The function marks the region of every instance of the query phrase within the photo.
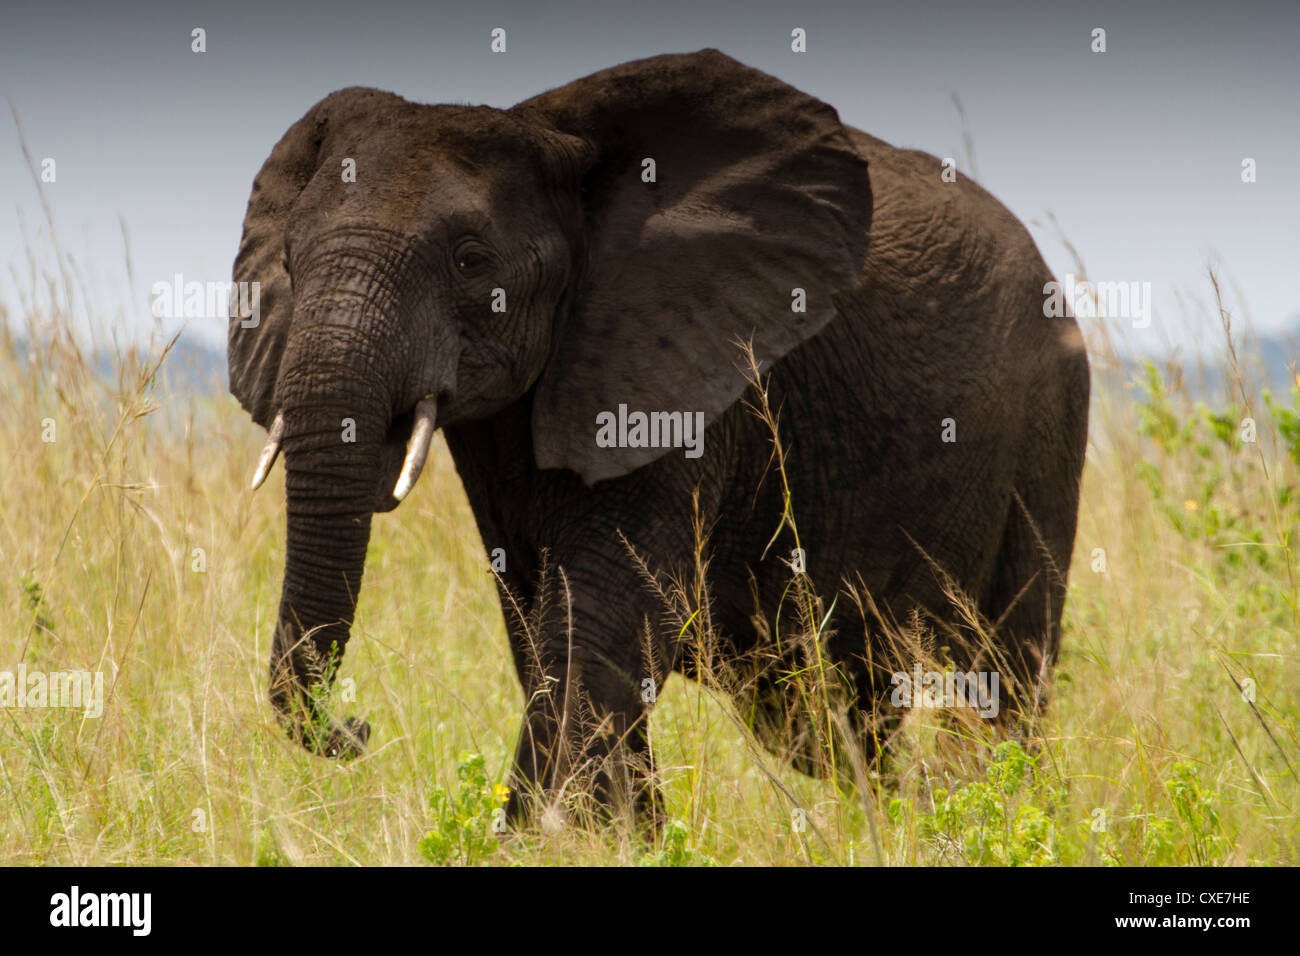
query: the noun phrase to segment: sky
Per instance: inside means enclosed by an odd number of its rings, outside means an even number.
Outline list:
[[[1275,333],[1300,320],[1300,65],[1300,3],[1144,3],[769,2],[587,0],[445,3],[322,0],[282,4],[231,1],[193,4],[29,4],[0,13],[0,184],[0,299],[16,324],[34,287],[30,250],[49,248],[48,206],[60,247],[73,258],[88,307],[126,342],[173,330],[185,320],[156,321],[150,313],[150,287],[179,273],[187,280],[228,281],[251,182],[275,142],[310,106],[336,88],[359,84],[394,91],[412,100],[509,106],[541,91],[629,59],[713,47],[831,103],[844,121],[892,143],[953,158],[1025,222],[1052,270],[1061,278],[1076,270],[1067,238],[1095,280],[1150,283],[1153,322],[1128,334],[1136,351],[1195,347],[1211,335],[1195,304],[1208,302],[1207,264],[1220,266],[1236,321]],[[191,319],[186,335],[224,348],[225,320]],[[55,182],[35,183],[22,154],[14,110],[39,176],[44,158],[55,159]],[[506,53],[491,52],[491,31],[506,30]],[[806,30],[806,53],[790,49],[795,28]],[[206,32],[206,53],[192,51],[192,30]],[[1106,52],[1092,51],[1094,29],[1105,29]],[[1255,182],[1242,182],[1242,162],[1254,159]]]

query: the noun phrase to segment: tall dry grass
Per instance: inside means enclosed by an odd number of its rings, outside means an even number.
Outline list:
[[[523,706],[487,561],[445,445],[437,444],[422,482],[401,509],[376,521],[358,613],[335,707],[368,717],[376,730],[367,756],[346,765],[313,758],[283,737],[265,700],[267,651],[284,555],[282,471],[254,496],[247,483],[263,437],[229,397],[188,390],[171,378],[166,338],[116,352],[107,372],[90,359],[113,335],[73,333],[77,276],[60,252],[31,269],[33,292],[0,331],[0,462],[0,670],[102,671],[108,700],[99,719],[52,707],[0,711],[0,864],[402,864],[420,862],[838,864],[997,863],[1296,863],[1299,665],[1295,531],[1300,391],[1266,400],[1243,367],[1227,307],[1222,367],[1228,391],[1200,408],[1175,368],[1135,379],[1117,357],[1114,327],[1089,330],[1097,387],[1056,692],[1027,753],[959,714],[917,710],[892,740],[884,773],[855,761],[819,643],[830,595],[792,578],[804,615],[794,634],[811,751],[826,762],[827,779],[809,779],[760,747],[723,692],[722,670],[697,684],[673,677],[662,692],[651,724],[668,824],[650,847],[629,828],[536,830],[501,841],[481,836],[496,796],[482,784],[504,780]],[[688,639],[710,653],[707,566],[701,558],[695,577],[663,590]],[[756,388],[750,399],[781,435],[776,415]],[[1240,441],[1242,420],[1255,420],[1258,441]],[[846,617],[865,612],[871,596],[859,593]],[[482,779],[464,756],[483,756]]]

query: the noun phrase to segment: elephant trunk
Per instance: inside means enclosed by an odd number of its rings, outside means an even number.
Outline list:
[[[324,703],[347,644],[363,574],[385,435],[392,419],[386,391],[353,368],[332,370],[316,361],[289,367],[282,383],[284,430],[282,442],[286,473],[287,546],[283,584],[270,663],[270,698],[290,735],[310,749],[322,755],[347,757],[360,752],[368,738],[369,726],[351,719],[339,724],[327,716]]]

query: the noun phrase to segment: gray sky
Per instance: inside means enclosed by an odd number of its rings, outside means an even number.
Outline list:
[[[33,159],[55,158],[58,182],[39,187],[52,207],[60,242],[83,269],[93,308],[127,339],[149,333],[149,286],[178,272],[188,279],[228,281],[251,180],[277,138],[315,102],[343,85],[371,85],[423,102],[470,102],[505,107],[549,87],[629,59],[714,46],[831,103],[845,121],[891,142],[967,161],[954,91],[964,104],[980,181],[1026,223],[1058,277],[1072,270],[1072,260],[1046,216],[1052,212],[1096,279],[1151,282],[1156,321],[1130,338],[1138,349],[1198,340],[1177,297],[1206,297],[1206,258],[1215,257],[1259,330],[1274,331],[1299,313],[1300,240],[1300,2],[1164,4],[999,2],[993,5],[940,2],[626,2],[619,0],[493,3],[304,2],[282,5],[232,1],[189,5],[40,3],[6,10],[0,32],[0,90],[18,110]],[[0,258],[0,297],[18,319],[18,290],[30,287],[27,246],[47,237],[38,189],[25,169],[12,116],[0,116]],[[224,321],[196,320],[189,328],[209,342],[224,343]],[[129,232],[135,282],[127,287],[120,219]],[[507,29],[507,53],[489,52],[490,30]],[[807,30],[808,53],[790,52],[790,31]],[[206,29],[207,53],[190,52],[192,28]],[[1092,28],[1106,29],[1107,53],[1090,52]],[[1256,159],[1258,182],[1240,182],[1244,157]]]

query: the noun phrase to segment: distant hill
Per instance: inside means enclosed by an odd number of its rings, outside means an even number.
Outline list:
[[[1260,336],[1257,341],[1266,381],[1275,389],[1284,384],[1288,387],[1295,382],[1295,376],[1300,365],[1300,313],[1293,318],[1290,326],[1292,331],[1274,336]]]
[[[167,383],[172,390],[210,394],[224,394],[228,388],[227,359],[224,347],[212,346],[199,337],[183,332],[168,354],[162,370]]]
[[[1269,389],[1276,394],[1285,394],[1296,381],[1296,375],[1300,368],[1300,313],[1296,313],[1284,332],[1264,335],[1244,334],[1235,336],[1243,373],[1247,384]],[[162,377],[172,391],[200,394],[225,394],[228,388],[225,346],[213,344],[187,330],[182,332],[163,365]],[[1221,360],[1217,355],[1201,368],[1195,358],[1184,358],[1183,377],[1188,390],[1198,397],[1221,393],[1223,388]],[[1124,366],[1129,379],[1141,379],[1144,359],[1151,361],[1163,370],[1170,359],[1168,355],[1124,356]],[[98,373],[108,376],[116,375],[118,360],[113,352],[102,349],[96,353],[93,365]],[[20,340],[14,343],[20,356],[25,352],[25,343]]]
[[[171,390],[201,394],[221,394],[226,392],[228,384],[225,348],[213,345],[194,334],[183,330],[167,355],[160,372],[160,377]],[[110,382],[116,379],[121,359],[116,348],[99,347],[90,357],[88,364],[96,376]],[[29,339],[16,336],[13,340],[13,351],[20,364],[26,364],[31,351]],[[166,339],[147,345],[127,346],[137,349],[141,360],[151,360],[166,343]]]
[[[1297,381],[1296,376],[1300,369],[1300,315],[1298,313],[1285,331],[1272,334],[1234,333],[1234,342],[1243,383],[1251,392],[1260,392],[1266,389],[1279,396],[1287,394]],[[1225,381],[1228,363],[1224,349],[1207,356],[1182,355],[1180,363],[1182,384],[1193,397],[1207,400],[1220,398],[1228,385],[1235,392],[1235,382]],[[1127,355],[1122,359],[1127,378],[1141,380],[1144,362],[1149,361],[1163,372],[1167,372],[1171,356],[1167,354]]]

